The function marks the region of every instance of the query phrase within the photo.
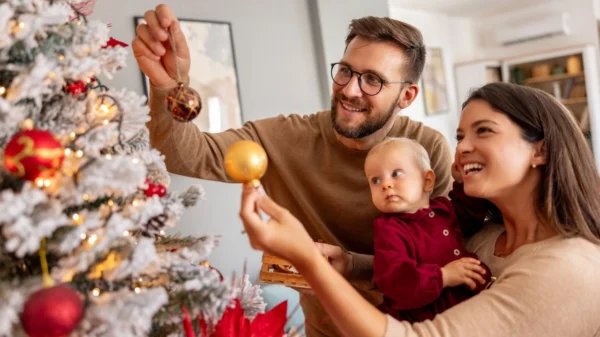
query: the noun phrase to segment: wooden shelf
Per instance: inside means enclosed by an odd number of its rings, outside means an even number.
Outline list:
[[[561,100],[562,103],[566,105],[573,104],[586,103],[587,101],[587,97],[580,97],[576,98],[572,98],[566,99]]]
[[[534,77],[525,79],[523,83],[525,84],[529,84],[542,83],[549,82],[566,79],[573,78],[583,77],[585,73],[580,73],[578,74],[560,74],[548,76],[540,77]]]

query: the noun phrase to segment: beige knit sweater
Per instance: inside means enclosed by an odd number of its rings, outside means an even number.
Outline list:
[[[495,241],[503,230],[502,226],[490,225],[470,240],[467,248],[477,253],[482,260],[487,263],[498,278],[491,288],[437,316],[434,320],[413,324],[396,321],[389,316],[386,337],[438,337],[442,336],[463,337],[596,337],[600,335],[600,247],[582,238],[571,238],[557,237],[520,247],[506,258],[500,258],[493,255]]]

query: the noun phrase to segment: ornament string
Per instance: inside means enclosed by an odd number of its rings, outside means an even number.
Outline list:
[[[54,283],[52,279],[49,274],[48,265],[46,255],[46,238],[43,238],[40,244],[39,253],[42,271],[43,277],[43,283],[44,287],[50,287],[54,285]]]
[[[175,40],[173,31],[174,29],[174,25],[171,25],[169,29],[169,37],[170,45],[174,55],[175,67],[176,71],[177,81],[180,84],[182,84],[179,68],[178,63],[178,55]]]

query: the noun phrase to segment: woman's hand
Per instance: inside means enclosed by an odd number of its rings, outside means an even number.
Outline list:
[[[321,254],[301,223],[286,209],[280,206],[267,196],[261,195],[256,188],[249,187],[245,187],[242,196],[240,215],[251,244],[252,248],[263,251],[271,255],[277,256],[286,260],[293,264],[297,268],[300,266],[308,264],[318,258],[322,258]],[[259,214],[259,210],[264,212],[271,218],[267,221],[264,221]]]

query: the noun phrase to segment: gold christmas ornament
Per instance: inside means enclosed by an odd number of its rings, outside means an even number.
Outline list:
[[[260,179],[266,171],[268,163],[267,155],[262,146],[255,142],[245,140],[243,141],[238,141],[228,148],[224,160],[225,169],[230,178],[238,182],[250,184],[254,186],[260,186]]]

